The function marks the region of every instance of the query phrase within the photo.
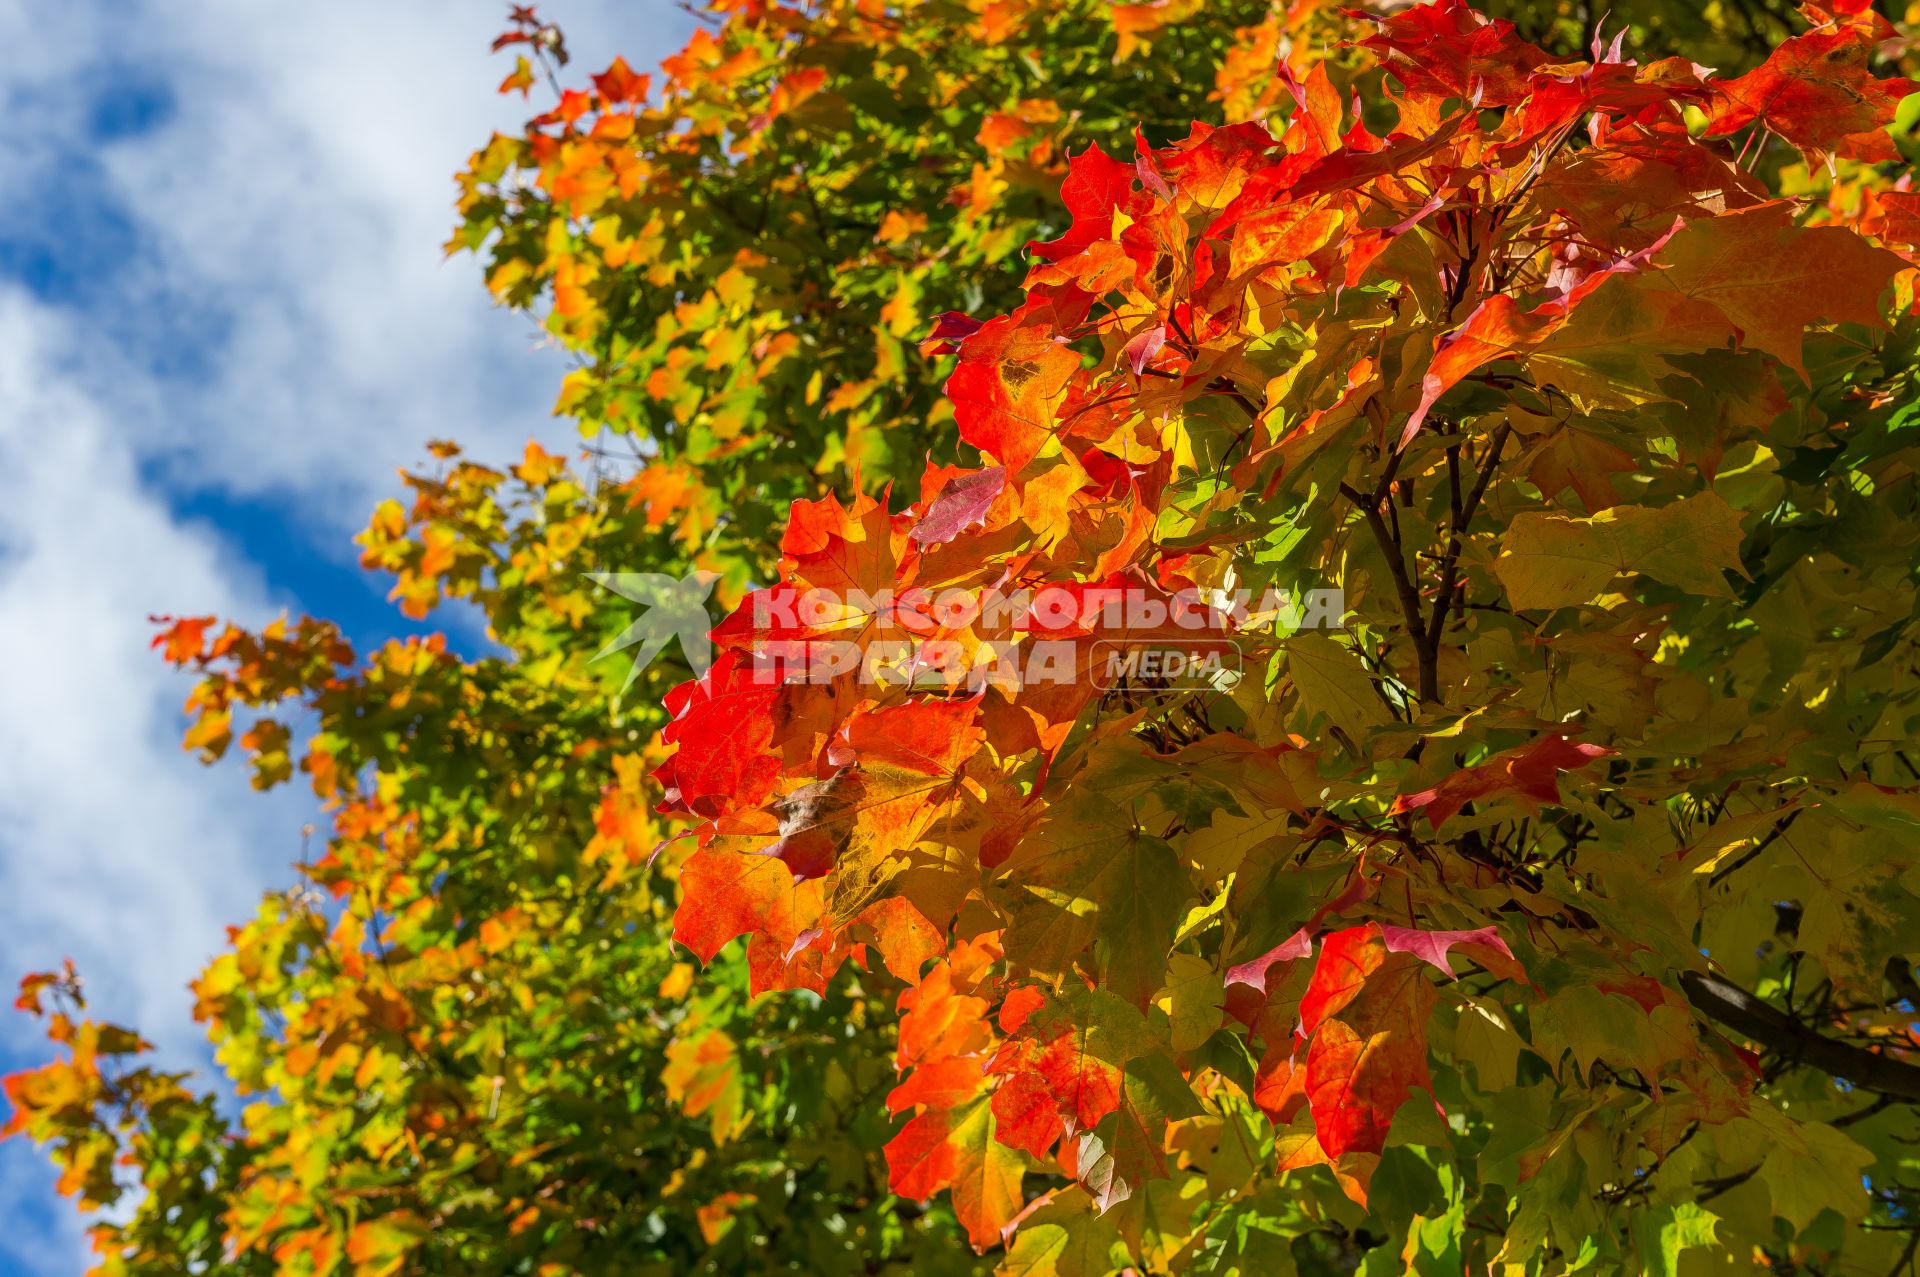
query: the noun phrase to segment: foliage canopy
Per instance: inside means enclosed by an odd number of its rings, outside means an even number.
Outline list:
[[[166,657],[200,670],[188,745],[216,757],[237,737],[262,788],[303,772],[332,810],[326,849],[244,929],[196,987],[242,1114],[138,1064],[136,1035],[82,1019],[72,973],[31,977],[22,996],[69,1055],[7,1081],[14,1131],[51,1144],[84,1202],[113,1202],[122,1158],[144,1192],[125,1219],[99,1225],[103,1272],[996,1271],[1006,1273],[1896,1272],[1914,1259],[1919,775],[1906,750],[1919,711],[1914,273],[1920,214],[1890,128],[1912,87],[1870,69],[1896,32],[1868,7],[1628,6],[1622,39],[1549,5],[1488,17],[1452,0],[1355,15],[1320,6],[1022,4],[739,6],[666,64],[659,98],[622,62],[474,158],[455,243],[486,252],[490,285],[581,355],[559,408],[634,443],[634,471],[582,473],[533,446],[510,474],[443,452],[362,538],[406,609],[471,602],[507,655],[463,660],[438,639],[393,643],[361,662],[324,621],[245,631],[193,617],[162,632]],[[713,572],[726,607],[712,670],[671,690],[660,666],[610,714],[618,675],[588,659],[621,628],[580,569]],[[1110,655],[1189,644],[1198,624],[1236,667],[1198,680],[1111,667]],[[515,89],[562,61],[558,33],[517,9]],[[787,681],[763,678],[764,653],[826,643],[860,659]],[[1340,590],[1340,626],[1298,629],[1263,601]],[[1041,647],[1066,654],[1067,678],[1018,677]],[[1114,596],[1160,603],[1150,621],[1099,606]],[[946,605],[1028,592],[1011,610]],[[1635,60],[1673,35],[1688,56]]]

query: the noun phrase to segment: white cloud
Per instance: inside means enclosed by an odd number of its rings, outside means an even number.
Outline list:
[[[51,50],[8,71],[10,131],[0,163],[17,191],[48,188],[36,175],[84,150],[87,112],[74,110],[74,95],[111,91],[132,65],[161,75],[174,94],[173,112],[161,127],[97,147],[105,188],[132,216],[141,247],[136,259],[113,267],[138,326],[121,342],[74,351],[169,487],[328,496],[324,507],[336,531],[352,523],[428,438],[451,436],[490,456],[513,451],[530,435],[567,443],[571,428],[548,416],[560,365],[528,322],[490,307],[471,257],[440,257],[454,219],[452,173],[494,128],[515,129],[530,107],[493,89],[509,63],[486,52],[505,7],[467,1],[264,6],[249,0],[202,0],[201,4],[139,6],[115,23],[80,17],[48,27],[43,12],[0,19],[0,33]],[[568,28],[580,73],[620,53],[647,63],[679,43],[691,21],[661,0],[640,20],[605,1],[546,6]],[[208,363],[209,377],[153,379],[143,373],[153,351],[184,343]]]
[[[264,884],[298,856],[298,801],[255,801],[237,769],[198,769],[179,749],[179,704],[185,688],[148,649],[151,611],[217,612],[258,623],[270,610],[259,576],[205,532],[179,526],[161,501],[141,488],[132,449],[93,399],[59,371],[53,352],[71,337],[71,321],[11,289],[0,293],[0,672],[0,950],[0,979],[75,959],[99,1014],[141,1027],[175,1065],[201,1056],[185,984],[221,943],[223,923],[246,918]],[[71,1263],[48,1267],[48,1256],[77,1235],[77,1223],[55,1208],[8,1227],[6,1247],[25,1271],[72,1272]],[[29,1188],[46,1193],[44,1177],[15,1149],[0,1160],[0,1198],[26,1205]],[[44,1055],[32,1024],[10,1014],[0,1029],[5,1054],[26,1062]]]
[[[68,956],[109,977],[109,1010],[136,1017],[151,1035],[178,1045],[185,1006],[180,984],[220,940],[219,923],[248,913],[262,874],[297,860],[297,830],[275,822],[293,812],[284,805],[249,800],[239,772],[197,769],[179,748],[179,705],[186,686],[148,648],[152,612],[219,613],[258,623],[271,613],[259,576],[204,531],[177,525],[160,500],[140,487],[131,449],[92,398],[54,371],[48,352],[70,322],[14,292],[0,296],[0,470],[7,477],[0,513],[0,709],[0,870],[0,970],[13,972]]]
[[[300,580],[265,580],[256,547],[178,514],[196,491],[277,502],[316,539],[299,553],[348,558],[344,537],[432,437],[455,437],[492,458],[515,452],[529,433],[566,443],[570,428],[547,417],[558,366],[523,319],[490,308],[472,258],[439,258],[452,221],[452,172],[493,128],[514,128],[525,108],[492,92],[508,63],[485,52],[505,7],[473,0],[356,0],[319,6],[262,5],[253,0],[54,7],[0,0],[0,45],[34,52],[0,66],[0,178],[44,234],[78,236],[103,210],[116,227],[69,295],[0,284],[0,981],[73,955],[99,1011],[139,1025],[173,1066],[201,1057],[185,985],[265,889],[286,879],[308,806],[297,794],[254,796],[237,766],[205,771],[178,749],[178,706],[188,686],[147,649],[149,612],[217,613],[256,623],[298,598]],[[681,43],[690,21],[663,0],[638,9],[607,0],[546,5],[568,30],[580,71],[599,69],[617,50],[641,66]],[[75,1226],[32,1205],[41,1173],[13,1144],[0,1154],[0,1271],[62,1275],[75,1270]],[[174,107],[154,128],[102,143],[89,139],[89,104],[131,77],[166,86]],[[0,1058],[32,1058],[31,1027],[0,1014]]]

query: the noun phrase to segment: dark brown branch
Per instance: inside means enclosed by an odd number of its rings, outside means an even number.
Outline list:
[[[1431,618],[1426,615],[1415,580],[1408,570],[1396,512],[1387,506],[1395,521],[1390,525],[1381,508],[1389,501],[1400,453],[1391,452],[1373,492],[1367,496],[1343,482],[1338,490],[1362,513],[1391,572],[1407,631],[1415,649],[1417,672],[1416,694],[1422,703],[1440,704],[1438,677],[1440,640],[1446,618],[1459,599],[1458,559],[1463,549],[1466,531],[1489,486],[1511,428],[1503,425],[1490,444],[1471,494],[1461,496],[1458,444],[1447,450],[1451,490],[1448,545],[1441,559],[1440,581]]]
[[[1494,476],[1496,466],[1505,444],[1512,432],[1510,425],[1502,424],[1495,433],[1485,458],[1479,465],[1480,474],[1462,512],[1462,528],[1472,520]]]
[[[1446,620],[1456,601],[1459,586],[1458,567],[1468,527],[1486,492],[1512,428],[1503,423],[1494,436],[1480,467],[1480,474],[1469,496],[1463,500],[1461,496],[1459,462],[1460,445],[1457,441],[1447,452],[1450,492],[1450,507],[1448,541],[1442,562],[1439,590],[1426,632],[1427,647],[1437,655]]]
[[[1223,376],[1214,378],[1205,388],[1210,392],[1221,394],[1237,403],[1250,419],[1250,423],[1256,421],[1261,414],[1262,408],[1228,379]]]
[[[1912,1271],[1912,1267],[1917,1248],[1920,1249],[1920,1229],[1914,1229],[1901,1255],[1896,1261],[1893,1267],[1889,1272],[1889,1277],[1897,1277],[1902,1270]]]
[[[1390,570],[1407,630],[1415,648],[1418,671],[1416,694],[1423,703],[1438,703],[1438,671],[1435,651],[1427,640],[1418,592],[1407,570],[1403,550],[1381,513],[1381,492],[1368,497],[1344,482],[1339,485],[1339,491],[1361,511]]]
[[[1804,809],[1796,807],[1773,826],[1770,832],[1752,848],[1730,863],[1717,870],[1709,880],[1709,886],[1716,886],[1760,855],[1787,831],[1798,818]]]
[[[1720,1025],[1741,1034],[1794,1063],[1808,1065],[1861,1089],[1906,1102],[1920,1103],[1920,1066],[1885,1055],[1830,1039],[1718,975],[1690,970],[1681,975],[1681,986],[1696,1009]]]
[[[1723,1177],[1698,1182],[1695,1186],[1699,1193],[1698,1202],[1703,1204],[1714,1199],[1753,1178],[1763,1163],[1758,1163],[1744,1171]]]
[[[1845,1128],[1872,1117],[1892,1107],[1895,1101],[1892,1097],[1883,1095],[1864,1108],[1833,1119],[1830,1124],[1836,1128]]]

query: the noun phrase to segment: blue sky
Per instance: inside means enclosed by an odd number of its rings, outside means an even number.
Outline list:
[[[440,257],[451,224],[452,172],[492,129],[516,126],[520,105],[492,92],[509,63],[486,52],[505,10],[485,0],[343,0],[299,7],[226,0],[88,0],[58,5],[0,0],[0,45],[16,51],[0,72],[0,438],[0,854],[0,982],[73,956],[99,1013],[140,1026],[171,1068],[207,1062],[184,986],[263,892],[285,884],[312,804],[296,793],[252,795],[239,768],[201,769],[177,747],[185,683],[148,652],[149,613],[217,613],[257,624],[284,609],[333,617],[362,645],[412,628],[383,601],[384,586],[356,570],[350,536],[432,437],[456,437],[482,458],[512,458],[530,436],[559,449],[576,437],[548,413],[560,364],[523,319],[490,308],[473,258]],[[80,1225],[38,1153],[14,1141],[0,1146],[0,1277],[72,1277],[87,1265]],[[585,74],[621,53],[638,66],[680,45],[691,21],[666,0],[549,0]],[[0,1072],[41,1057],[32,1024],[0,1015]]]

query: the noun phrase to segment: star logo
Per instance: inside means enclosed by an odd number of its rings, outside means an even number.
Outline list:
[[[696,678],[704,676],[712,664],[711,621],[704,605],[718,577],[713,573],[698,571],[680,580],[664,574],[627,572],[586,574],[595,584],[645,609],[617,636],[592,658],[593,662],[633,648],[633,654],[627,675],[615,699],[622,698],[638,676],[675,637]]]

